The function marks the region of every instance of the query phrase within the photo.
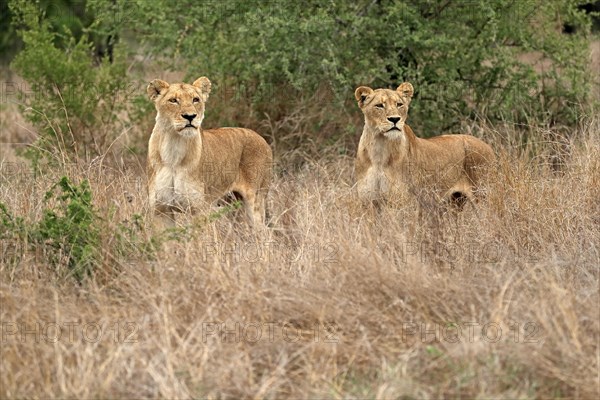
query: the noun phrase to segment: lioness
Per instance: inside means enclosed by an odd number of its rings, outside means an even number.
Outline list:
[[[359,197],[365,202],[379,204],[383,200],[399,198],[408,193],[429,194],[439,200],[444,199],[449,200],[461,207],[467,199],[472,199],[476,188],[490,163],[494,160],[495,156],[490,146],[475,137],[467,135],[444,135],[426,139],[417,138],[407,123],[408,109],[414,90],[410,83],[404,82],[396,90],[382,89],[374,90],[363,85],[355,90],[355,97],[365,117],[365,124],[359,144],[355,167]]]
[[[157,111],[156,122],[149,141],[147,169],[150,207],[168,226],[174,223],[175,212],[193,211],[203,202],[210,203],[231,192],[241,196],[248,217],[253,225],[264,223],[266,195],[271,179],[272,152],[266,141],[254,131],[241,128],[222,128],[207,130],[201,128],[207,100],[212,86],[208,78],[201,77],[192,84],[180,83],[171,84],[155,78],[147,87],[147,94],[154,103]]]

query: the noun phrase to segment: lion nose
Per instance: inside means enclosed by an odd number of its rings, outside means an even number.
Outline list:
[[[193,120],[197,115],[198,114],[182,114],[182,117],[187,120],[191,123]]]
[[[387,120],[395,124],[399,121],[400,121],[401,118],[399,117],[388,117]]]

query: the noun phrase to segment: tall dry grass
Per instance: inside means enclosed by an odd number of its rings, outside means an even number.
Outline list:
[[[95,276],[79,284],[48,264],[43,252],[25,251],[15,255],[15,243],[5,243],[0,261],[1,340],[0,391],[1,398],[266,398],[598,398],[600,222],[600,120],[594,120],[562,142],[557,164],[557,147],[542,128],[531,128],[527,144],[523,145],[523,134],[511,129],[484,128],[479,134],[496,148],[499,160],[485,201],[457,215],[433,208],[390,207],[377,214],[361,209],[352,190],[352,157],[332,155],[285,168],[285,158],[269,196],[273,228],[254,233],[230,215],[194,227],[164,244],[151,256],[132,251],[123,255],[110,254],[118,225],[132,226],[134,213],[147,214],[143,174],[134,168],[125,169],[96,162],[33,178],[26,169],[2,164],[0,201],[16,214],[32,222],[42,217],[44,192],[63,174],[91,181],[95,205],[101,214],[105,250]],[[152,234],[142,225],[136,247]]]

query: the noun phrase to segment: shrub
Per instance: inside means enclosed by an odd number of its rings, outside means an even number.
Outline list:
[[[87,180],[83,180],[79,185],[75,185],[67,177],[63,177],[46,193],[45,200],[46,206],[44,210],[42,219],[38,221],[26,221],[21,217],[15,217],[4,204],[0,203],[0,239],[23,251],[32,250],[38,255],[43,254],[44,260],[59,271],[64,272],[61,267],[64,263],[67,268],[67,275],[71,275],[78,281],[82,281],[86,276],[90,276],[101,261],[101,245],[99,224],[99,218],[92,204],[92,194]],[[56,204],[51,204],[52,199],[57,200]]]
[[[346,122],[349,108],[354,119],[360,118],[352,96],[356,86],[394,87],[403,81],[412,81],[416,89],[410,120],[424,136],[455,129],[466,119],[484,118],[493,121],[575,125],[590,102],[588,96],[593,75],[586,69],[591,19],[578,7],[583,1],[550,2],[501,0],[492,2],[478,0],[440,3],[409,0],[390,2],[357,2],[217,1],[177,4],[186,13],[172,12],[173,5],[170,1],[121,0],[107,1],[90,0],[77,6],[73,22],[59,25],[59,17],[50,18],[27,1],[11,0],[11,15],[25,46],[11,65],[31,84],[37,96],[24,99],[24,105],[30,107],[29,120],[42,130],[39,147],[43,151],[92,156],[104,153],[119,133],[132,123],[145,119],[152,105],[147,101],[129,101],[138,90],[125,64],[128,50],[166,62],[169,68],[186,71],[188,80],[207,74],[215,84],[213,95],[229,100],[241,100],[237,115],[214,108],[215,125],[241,123],[255,128],[264,123],[276,125],[310,103],[317,103],[322,115],[299,130],[305,140],[305,132],[319,131],[326,140],[319,143],[333,143],[347,132],[356,135],[355,124]],[[519,61],[525,58],[541,61],[546,67],[535,69],[532,61]],[[562,25],[575,26],[574,34],[562,34]]]
[[[134,89],[126,73],[126,63],[117,50],[112,63],[108,55],[97,61],[94,45],[89,35],[99,30],[101,26],[96,23],[83,30],[83,34],[77,35],[65,25],[62,32],[57,32],[43,11],[33,3],[14,0],[10,5],[15,18],[13,22],[19,28],[18,32],[23,41],[24,48],[14,59],[12,66],[28,83],[32,89],[21,94],[22,105],[30,122],[40,130],[40,138],[29,154],[37,159],[41,154],[63,161],[74,156],[89,158],[106,153],[113,141],[130,123],[120,112],[126,110]]]
[[[68,259],[67,265],[70,272],[78,281],[91,274],[95,265],[100,262],[100,234],[97,223],[98,218],[92,204],[92,194],[87,180],[83,180],[79,185],[74,185],[67,177],[62,177],[58,183],[47,193],[45,199],[49,200],[56,196],[55,190],[59,189],[60,193],[57,197],[60,206],[56,209],[47,208],[33,235],[35,242],[53,250],[52,253],[55,257],[50,262],[57,264],[57,255],[67,255]]]
[[[155,54],[169,57],[175,70],[185,66],[189,78],[204,74],[218,81],[244,89],[244,93],[260,102],[273,102],[275,88],[288,87],[281,101],[300,97],[323,86],[330,87],[337,95],[336,107],[344,100],[353,100],[353,89],[366,83],[378,87],[395,87],[404,80],[412,81],[417,91],[410,118],[425,131],[432,133],[455,127],[463,118],[484,117],[491,120],[534,121],[576,123],[581,105],[587,102],[591,74],[586,71],[588,49],[586,35],[591,25],[590,18],[576,7],[582,1],[548,2],[503,0],[491,2],[480,0],[452,2],[427,2],[412,0],[389,2],[309,2],[218,1],[187,4],[185,14],[169,12],[172,4],[165,0],[152,2],[136,1],[137,18],[132,21],[137,33]],[[535,71],[531,66],[517,59],[524,54],[535,54],[550,65],[545,71]],[[557,25],[566,21],[579,27],[576,35],[563,35]]]

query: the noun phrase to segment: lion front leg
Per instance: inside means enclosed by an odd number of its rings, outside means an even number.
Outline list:
[[[364,206],[373,206],[377,209],[381,208],[383,204],[387,199],[390,189],[389,180],[382,171],[373,169],[359,180],[358,181],[356,187],[359,199]]]
[[[158,196],[161,192],[157,192],[154,185],[152,183],[149,188],[149,210],[151,214],[151,223],[154,229],[167,228],[175,226],[175,213],[173,207],[163,201]]]

